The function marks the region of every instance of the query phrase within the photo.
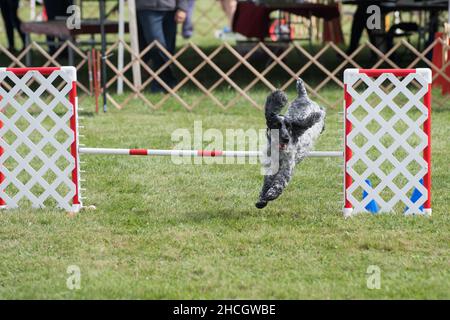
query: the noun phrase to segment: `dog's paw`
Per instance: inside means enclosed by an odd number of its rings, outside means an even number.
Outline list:
[[[263,201],[261,200],[259,201],[255,204],[256,208],[261,209],[265,208],[267,206],[268,202],[267,201]]]

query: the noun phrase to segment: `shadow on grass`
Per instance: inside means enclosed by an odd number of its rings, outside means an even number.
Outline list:
[[[232,221],[236,221],[251,217],[257,216],[256,212],[251,209],[243,209],[239,210],[229,209],[210,209],[212,210],[196,211],[190,211],[183,213],[182,218],[180,222],[198,223],[211,220]]]
[[[78,115],[80,116],[92,118],[96,116],[97,115],[93,112],[89,111],[78,111]]]

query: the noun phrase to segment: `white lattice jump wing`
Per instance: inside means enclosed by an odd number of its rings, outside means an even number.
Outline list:
[[[22,202],[30,202],[32,207],[45,207],[47,202],[69,211],[78,211],[81,207],[80,200],[78,142],[76,72],[75,67],[43,67],[41,68],[0,68],[0,207],[5,208],[18,208]]]
[[[366,211],[369,205],[375,205],[382,212],[396,211],[402,205],[405,214],[431,214],[431,69],[347,69],[344,74],[344,82],[345,100],[344,104],[345,124],[345,163],[344,192],[345,198],[344,215],[348,216],[354,213]],[[416,196],[411,197],[414,192]]]

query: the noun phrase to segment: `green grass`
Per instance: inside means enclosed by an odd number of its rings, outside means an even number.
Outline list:
[[[262,211],[254,207],[262,181],[258,165],[173,165],[170,158],[139,158],[103,156],[82,156],[87,199],[84,204],[98,206],[96,211],[84,211],[73,217],[56,210],[20,210],[0,213],[0,298],[76,298],[143,298],[147,299],[176,298],[257,298],[311,299],[364,298],[449,298],[450,274],[449,268],[450,218],[450,177],[448,162],[450,143],[449,105],[433,110],[433,218],[405,217],[401,214],[361,215],[348,220],[342,218],[341,203],[342,177],[339,159],[307,159],[297,170],[291,183],[280,198]],[[225,112],[203,105],[189,113],[175,104],[158,111],[147,110],[138,99],[121,111],[112,110],[97,117],[85,111],[83,141],[87,146],[172,148],[171,133],[178,128],[193,129],[193,121],[202,120],[204,129],[249,128],[264,128],[263,113],[244,103]],[[318,151],[338,149],[341,130],[337,110],[329,109],[327,127],[317,146]],[[78,265],[81,271],[81,290],[69,290],[66,286],[68,265]],[[366,270],[372,264],[381,268],[381,290],[368,290]],[[331,100],[341,98],[339,91],[329,90],[326,97]],[[86,99],[83,103],[85,108],[92,110],[93,101]],[[444,99],[435,92],[435,101]],[[260,92],[261,99],[267,92]]]

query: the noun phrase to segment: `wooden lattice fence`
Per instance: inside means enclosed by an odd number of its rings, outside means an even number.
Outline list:
[[[238,105],[247,104],[261,110],[263,102],[261,92],[266,93],[276,88],[289,89],[297,77],[306,78],[310,95],[328,107],[340,106],[341,100],[329,101],[324,93],[331,86],[343,89],[342,74],[344,69],[349,67],[360,68],[405,68],[428,67],[432,69],[434,80],[440,78],[441,83],[450,86],[450,57],[446,57],[450,49],[447,39],[438,38],[421,53],[410,43],[404,40],[398,42],[385,54],[369,42],[360,45],[358,49],[348,55],[341,48],[330,42],[312,53],[297,43],[275,48],[267,44],[257,43],[243,52],[227,43],[223,43],[219,46],[210,50],[202,48],[191,42],[181,47],[172,55],[156,41],[140,52],[136,54],[127,43],[122,42],[126,54],[126,61],[122,70],[118,70],[116,50],[120,44],[120,40],[108,47],[105,60],[108,73],[106,84],[108,102],[118,108],[122,108],[128,105],[131,99],[141,99],[143,103],[154,109],[162,108],[170,101],[180,105],[188,110],[194,109],[201,103],[207,103],[225,109]],[[73,51],[74,61],[79,74],[79,89],[81,99],[88,95],[93,95],[92,76],[88,75],[89,54],[67,40],[54,54],[50,55],[45,47],[33,42],[16,56],[0,46],[3,67],[27,67],[27,55],[32,54],[32,66],[59,66],[67,64],[67,52],[69,48]],[[161,50],[169,59],[159,70],[154,70],[148,62],[148,54],[153,49]],[[179,81],[176,86],[171,87],[161,79],[161,73],[167,68],[172,68]],[[132,67],[135,62],[139,64],[143,77],[141,85],[133,85]],[[156,100],[149,90],[151,81],[157,81],[168,93],[158,94]],[[431,61],[430,56],[435,48],[442,51],[442,61]],[[121,95],[116,94],[116,86],[120,78],[126,88]],[[227,91],[227,100],[217,93]]]
[[[111,93],[118,79],[122,78],[130,90],[128,95],[122,103],[117,102],[111,94],[108,95],[108,100],[118,108],[127,105],[131,98],[139,97],[150,107],[156,109],[161,108],[171,96],[186,109],[191,110],[206,99],[224,110],[244,101],[256,108],[262,108],[262,102],[257,100],[258,91],[262,90],[269,91],[279,88],[285,90],[291,86],[297,77],[305,77],[310,80],[312,72],[319,73],[306,85],[311,95],[326,105],[332,107],[339,105],[343,101],[328,101],[322,93],[331,85],[343,88],[342,75],[344,69],[349,67],[360,68],[405,68],[428,67],[432,69],[434,79],[439,77],[450,85],[450,76],[444,71],[450,68],[450,58],[436,65],[430,60],[429,56],[435,46],[440,45],[444,53],[449,51],[449,45],[441,39],[437,39],[421,53],[410,43],[404,40],[400,41],[390,51],[385,54],[369,42],[363,44],[351,54],[347,55],[341,48],[330,42],[313,54],[296,43],[287,46],[281,50],[275,51],[264,43],[258,43],[245,53],[241,53],[226,42],[208,53],[191,42],[180,48],[173,56],[158,43],[154,42],[139,54],[134,54],[128,45],[124,44],[125,50],[129,52],[130,60],[122,71],[117,70],[113,60],[106,59],[107,66],[114,75],[107,82],[108,92]],[[149,51],[156,48],[164,52],[168,58],[167,62],[157,70],[153,70],[146,62],[144,58]],[[147,78],[139,87],[134,86],[130,77],[125,75],[137,60]],[[147,97],[148,86],[153,81],[157,81],[168,92],[154,104]],[[162,80],[160,76],[163,71],[170,67],[174,68],[179,77],[179,83],[172,88]],[[180,95],[187,83],[203,94],[192,101],[187,101]],[[225,103],[214,94],[222,85],[226,85],[226,90],[234,91],[234,96]],[[196,63],[188,67],[183,64],[187,61],[182,57],[190,51],[195,54]],[[286,58],[293,54],[304,58],[303,63],[292,66]],[[332,54],[338,62],[332,65],[321,62],[321,57]],[[256,63],[252,58],[256,53],[263,54],[265,61],[261,69],[261,63]],[[233,63],[220,63],[215,60],[219,55],[224,55],[233,60]],[[358,57],[364,50],[366,55],[374,56],[368,61],[359,61]],[[108,49],[107,57],[111,57],[118,43]],[[202,75],[202,70],[206,70],[214,80],[207,79]],[[397,62],[399,55],[411,57],[406,61]],[[269,74],[274,72],[275,68],[279,76],[274,78]],[[251,76],[238,77],[244,73]],[[310,68],[315,69],[307,75]]]

